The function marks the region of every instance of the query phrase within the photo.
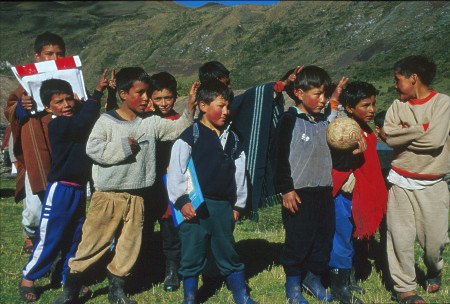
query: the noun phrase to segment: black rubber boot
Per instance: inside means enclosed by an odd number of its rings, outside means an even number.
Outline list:
[[[78,302],[78,297],[82,282],[81,279],[81,273],[69,273],[66,278],[65,285],[64,283],[63,289],[63,293],[52,303],[55,304],[73,304]]]
[[[127,297],[124,292],[124,287],[125,281],[123,277],[119,277],[114,275],[108,272],[109,286],[108,299],[110,303],[119,304],[137,304],[137,302],[128,298]]]
[[[355,269],[356,268],[352,267],[349,280],[349,285],[350,291],[358,294],[363,295],[365,292],[364,288],[363,288],[357,284],[357,281],[355,277]]]
[[[174,291],[178,290],[180,286],[180,282],[178,274],[178,267],[179,263],[176,261],[167,260],[166,262],[166,266],[164,284],[164,290],[167,291]]]
[[[351,269],[341,269],[335,268],[330,270],[331,292],[334,300],[338,300],[342,304],[364,304],[361,300],[354,296],[353,296],[349,287],[349,282]]]

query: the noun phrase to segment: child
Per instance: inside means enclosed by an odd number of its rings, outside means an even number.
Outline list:
[[[180,285],[178,272],[180,257],[181,243],[178,234],[178,230],[174,225],[170,206],[167,204],[168,200],[167,194],[161,177],[167,172],[167,168],[169,164],[171,150],[173,142],[167,141],[165,142],[158,142],[156,146],[156,151],[157,159],[156,163],[157,183],[160,187],[161,191],[161,205],[166,207],[164,213],[160,219],[160,227],[161,231],[163,252],[166,260],[166,266],[164,284],[164,291],[174,291],[178,289]],[[167,72],[161,72],[151,76],[149,93],[150,99],[155,108],[155,114],[165,119],[174,120],[178,119],[181,115],[173,109],[177,96],[177,83],[175,78]]]
[[[18,202],[23,199],[22,225],[23,225],[25,238],[23,249],[26,253],[31,253],[39,222],[41,213],[41,208],[47,184],[47,176],[51,167],[51,153],[47,130],[48,123],[52,120],[52,115],[45,111],[34,114],[30,112],[34,106],[34,101],[31,96],[27,96],[26,90],[20,85],[15,91],[10,94],[4,113],[11,125],[14,142],[14,152],[18,162],[18,170],[16,178],[16,186],[15,201]],[[62,38],[54,33],[44,32],[36,37],[34,45],[34,50],[33,57],[36,62],[54,60],[65,57],[65,44]]]
[[[295,79],[294,92],[297,98],[296,106],[281,115],[275,138],[274,149],[274,180],[276,192],[282,194],[283,204],[282,215],[284,227],[286,231],[286,238],[280,261],[286,274],[286,296],[289,303],[307,303],[301,292],[302,283],[314,296],[323,301],[332,301],[331,296],[321,284],[320,277],[326,271],[330,253],[334,228],[334,211],[332,199],[331,157],[326,138],[327,119],[321,112],[324,107],[331,80],[326,71],[316,66],[307,66],[300,70]],[[331,98],[337,100],[347,78],[343,77],[339,83]]]
[[[144,198],[146,198],[146,208],[151,206],[154,193],[154,183],[156,178],[155,165],[155,142],[162,140],[173,140],[187,127],[193,122],[194,103],[188,104],[188,108],[177,121],[166,120],[154,115],[145,115],[145,110],[149,102],[148,92],[150,77],[141,67],[129,67],[121,69],[116,75],[116,88],[122,103],[121,108],[102,114],[94,126],[88,140],[86,152],[94,161],[92,172],[95,189],[82,233],[82,239],[75,256],[69,262],[70,272],[67,277],[63,293],[55,303],[70,303],[76,300],[83,273],[88,268],[99,260],[109,249],[114,238],[116,239],[115,254],[108,266],[109,291],[108,298],[111,303],[137,303],[127,298],[123,290],[125,277],[129,275],[139,253],[141,242],[143,222]]]
[[[221,63],[217,61],[211,61],[203,64],[199,69],[199,79],[200,83],[208,82],[215,79],[218,80],[224,84],[229,88],[233,87],[232,86],[230,80],[230,73],[228,69]]]
[[[333,297],[343,303],[363,303],[360,299],[352,295],[352,290],[363,294],[363,289],[356,285],[354,280],[350,280],[352,271],[353,259],[355,250],[352,237],[359,239],[366,239],[375,235],[386,210],[387,193],[376,149],[377,139],[368,124],[374,116],[377,91],[370,83],[356,81],[348,84],[341,96],[340,101],[348,116],[357,122],[361,128],[363,142],[362,149],[363,154],[350,151],[342,151],[332,150],[333,168],[332,172],[333,184],[333,191],[336,219],[336,224],[329,264],[330,268],[331,290]]]
[[[235,303],[255,303],[247,293],[245,284],[244,267],[235,249],[233,233],[235,222],[245,205],[247,194],[245,174],[245,156],[236,134],[227,127],[227,121],[229,114],[229,106],[233,98],[233,93],[227,86],[216,80],[200,84],[198,89],[196,99],[199,104],[199,109],[202,114],[200,121],[184,131],[173,146],[168,173],[168,186],[169,198],[182,213],[185,220],[179,227],[179,233],[182,245],[181,252],[180,273],[183,277],[184,303],[196,303],[197,297],[198,276],[206,265],[206,251],[210,249],[221,275],[225,276],[229,288],[232,292]],[[198,209],[194,210],[186,194],[188,184],[186,167],[190,157],[194,162],[198,179],[205,201]]]
[[[416,235],[420,245],[424,250],[424,261],[427,268],[427,291],[431,293],[439,291],[441,284],[443,264],[442,252],[448,241],[448,223],[449,191],[443,177],[449,170],[450,97],[430,89],[430,84],[435,75],[436,65],[425,57],[413,55],[396,62],[394,66],[396,87],[401,99],[394,101],[387,111],[384,127],[388,143],[394,150],[395,157],[387,179],[393,184],[389,191],[387,215],[387,249],[389,269],[393,281],[397,301],[404,303],[426,303],[415,291],[417,285],[415,269],[414,248]]]
[[[84,187],[89,179],[92,162],[85,153],[87,138],[97,118],[100,106],[98,101],[107,84],[105,79],[106,69],[96,88],[95,97],[83,103],[78,113],[72,88],[68,82],[58,79],[50,79],[43,82],[40,89],[41,99],[45,107],[45,111],[57,117],[48,124],[48,129],[52,152],[52,166],[47,178],[48,182],[39,229],[33,252],[23,270],[23,276],[19,285],[20,297],[26,301],[37,301],[37,293],[34,287],[34,281],[47,273],[60,250],[64,263],[62,277],[64,283],[68,269],[68,259],[74,256],[81,237],[81,227],[84,221],[86,196]]]

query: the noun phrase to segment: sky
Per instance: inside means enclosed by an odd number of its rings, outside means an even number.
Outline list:
[[[280,1],[268,1],[264,0],[242,1],[233,0],[225,1],[186,1],[183,0],[179,1],[174,1],[180,4],[192,7],[198,7],[203,5],[209,2],[212,2],[219,3],[227,5],[232,6],[243,4],[265,5],[272,5],[277,3]]]

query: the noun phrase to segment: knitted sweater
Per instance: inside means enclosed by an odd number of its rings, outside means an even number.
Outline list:
[[[450,142],[449,136],[450,128],[450,97],[446,95],[431,91],[430,95],[423,99],[416,99],[405,102],[399,100],[395,100],[388,110],[385,118],[384,129],[388,136],[387,142],[394,150],[394,158],[392,162],[392,169],[403,176],[411,178],[429,180],[440,178],[449,171],[450,167],[449,161],[450,153],[449,154]]]
[[[175,140],[181,133],[185,129],[193,123],[193,118],[186,110],[180,118],[174,121],[164,119],[158,116],[154,115],[142,117],[137,117],[131,121],[122,121],[106,113],[100,116],[93,129],[89,137],[86,150],[88,156],[92,158],[94,162],[92,173],[95,189],[101,191],[126,190],[142,189],[153,185],[156,178],[156,158],[155,147],[156,141],[168,141]],[[140,149],[134,156],[128,142],[128,137],[132,137],[138,140]]]

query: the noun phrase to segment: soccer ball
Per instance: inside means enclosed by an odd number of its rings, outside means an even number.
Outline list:
[[[358,144],[358,141],[361,137],[361,131],[360,127],[356,121],[350,118],[344,117],[334,119],[327,128],[327,132],[326,136],[328,144],[331,148],[338,150],[348,150],[357,148]]]

